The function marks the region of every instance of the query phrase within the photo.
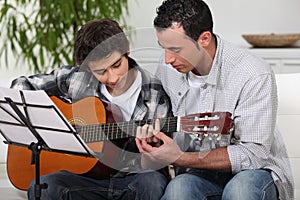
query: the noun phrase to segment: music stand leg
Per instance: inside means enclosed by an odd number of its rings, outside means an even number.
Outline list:
[[[41,184],[40,181],[40,153],[42,149],[42,145],[39,143],[41,142],[35,143],[34,142],[30,144],[29,148],[32,152],[32,157],[31,164],[34,164],[35,166],[35,177],[34,194],[35,200],[40,200],[41,196],[41,193],[42,189],[46,189],[47,188],[47,184],[45,183]]]

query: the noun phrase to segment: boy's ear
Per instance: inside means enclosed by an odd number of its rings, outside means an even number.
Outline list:
[[[130,54],[130,48],[128,48],[127,55],[128,57]]]

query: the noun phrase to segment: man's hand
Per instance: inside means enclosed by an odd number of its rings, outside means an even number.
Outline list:
[[[143,155],[144,159],[148,160],[161,165],[167,165],[175,162],[183,153],[179,147],[173,140],[173,139],[169,137],[159,130],[160,125],[160,121],[156,119],[155,124],[155,129],[151,128],[148,127],[143,129],[142,127],[139,132],[142,137],[138,137],[134,140],[136,140],[136,144],[139,150]],[[151,141],[160,141],[163,143],[159,146],[153,146],[148,142]],[[144,132],[147,128],[148,132]],[[151,137],[151,139],[150,139],[146,137]]]

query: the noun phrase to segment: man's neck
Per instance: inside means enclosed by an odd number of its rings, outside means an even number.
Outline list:
[[[201,62],[201,66],[197,67],[197,65],[192,71],[193,73],[200,76],[204,76],[209,74],[211,69],[214,58],[216,53],[217,45],[217,39],[215,35],[214,34],[211,41],[207,47],[203,47],[203,49],[206,53],[202,55]]]

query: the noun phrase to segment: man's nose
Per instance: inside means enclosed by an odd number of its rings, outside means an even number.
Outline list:
[[[170,64],[174,62],[175,60],[174,53],[168,50],[165,50],[165,62],[166,64]]]

